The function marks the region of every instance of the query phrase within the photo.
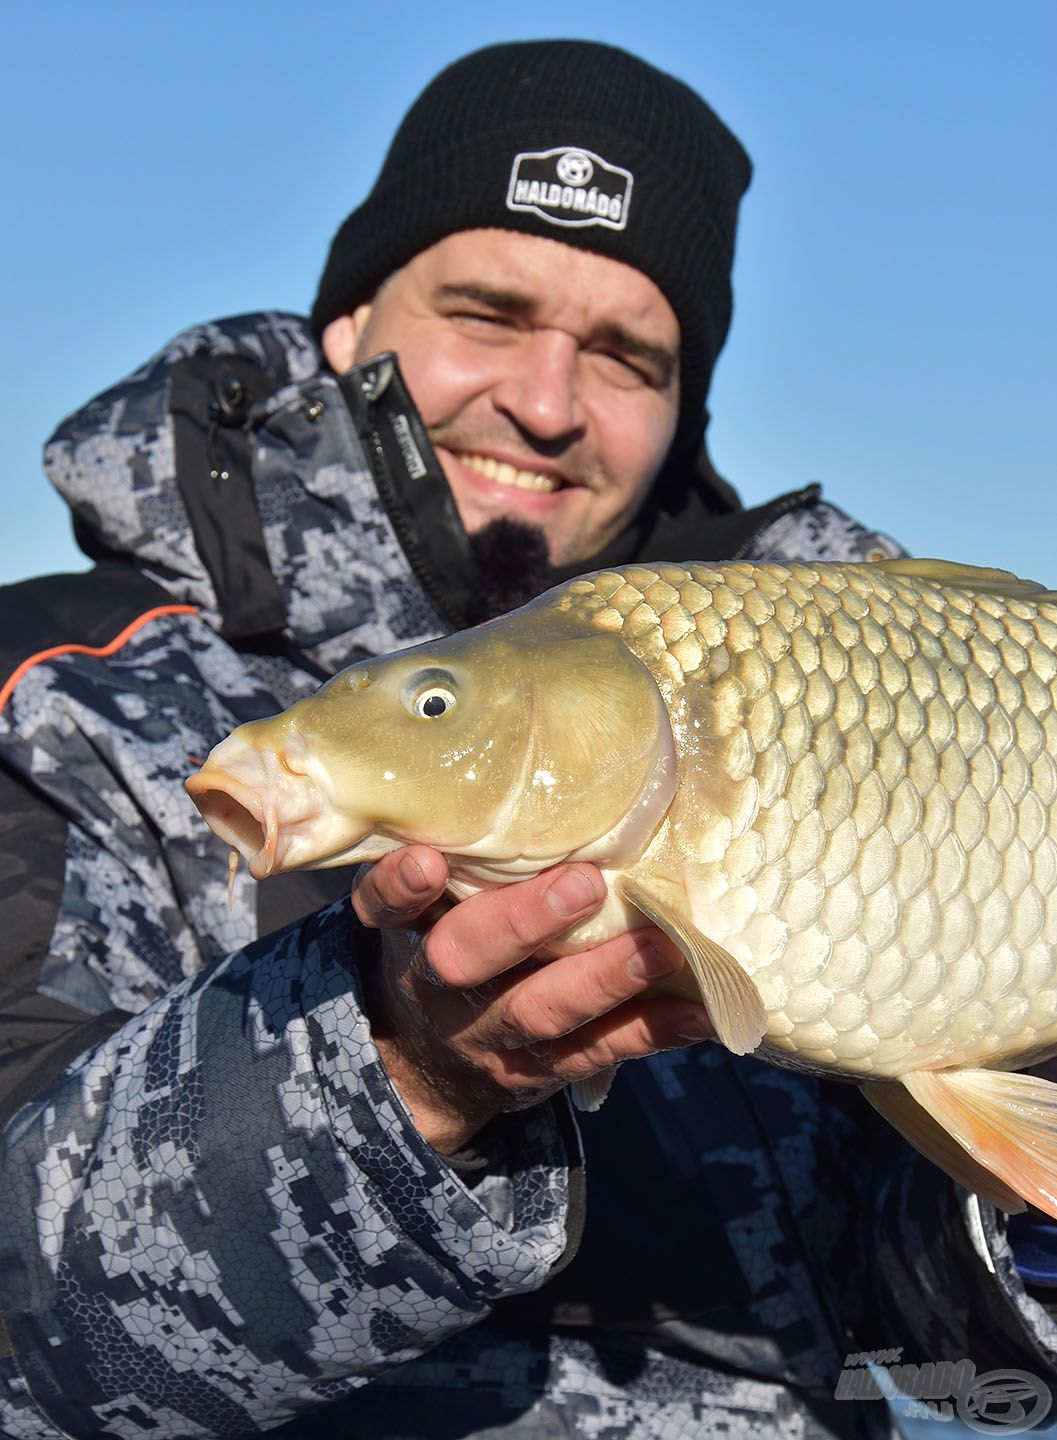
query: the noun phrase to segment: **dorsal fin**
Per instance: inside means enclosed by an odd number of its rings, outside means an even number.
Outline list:
[[[1019,578],[1012,572],[994,568],[979,567],[931,558],[884,559],[870,563],[890,575],[922,580],[943,586],[950,586],[981,594],[988,594],[1003,598],[1029,600],[1033,602],[1057,600],[1057,592],[1048,590],[1037,582]]]

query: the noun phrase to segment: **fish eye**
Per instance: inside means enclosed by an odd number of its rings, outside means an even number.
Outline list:
[[[420,717],[432,719],[438,718],[455,706],[455,697],[450,691],[442,687],[433,686],[416,696],[413,705],[413,712]]]
[[[409,711],[419,719],[438,719],[453,709],[457,703],[453,678],[445,672],[433,671],[419,674],[405,687],[404,702]]]

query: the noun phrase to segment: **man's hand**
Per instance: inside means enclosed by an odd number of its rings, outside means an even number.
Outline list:
[[[660,931],[650,928],[632,931],[575,954],[548,961],[533,960],[538,949],[599,908],[605,894],[601,873],[586,862],[561,865],[530,880],[479,893],[443,911],[438,905],[447,881],[447,864],[437,851],[418,845],[390,854],[358,877],[352,900],[362,922],[383,929],[383,964],[364,978],[375,1041],[393,1081],[426,1139],[443,1154],[458,1151],[496,1114],[540,1103],[570,1082],[584,1080],[625,1060],[705,1039],[714,1033],[705,1007],[667,996],[643,996],[649,986],[679,971],[684,960]]]

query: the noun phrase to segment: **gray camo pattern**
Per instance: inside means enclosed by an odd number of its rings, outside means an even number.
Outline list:
[[[46,1343],[23,1360],[31,1384],[92,1394],[94,1416],[115,1436],[143,1434],[143,1409],[149,1409],[158,1435],[246,1434],[334,1396],[485,1314],[489,1300],[540,1283],[565,1244],[565,1155],[547,1112],[493,1133],[488,1183],[472,1194],[419,1136],[390,1088],[358,1006],[347,957],[355,945],[349,908],[343,904],[176,987],[71,1069],[39,1104],[24,1108],[15,1124],[4,1175],[11,1209],[5,1241],[3,1281],[7,1300],[41,1316]],[[236,1032],[239,1045],[216,1044]]]
[[[877,1346],[924,1341],[938,1359],[969,1343],[926,1256],[928,1228],[905,1196],[929,1196],[930,1220],[967,1235],[951,1190],[928,1171],[909,1192],[867,1164],[862,1129],[812,1081],[700,1047],[633,1066],[635,1091],[661,1136],[724,1196],[723,1230],[749,1290],[744,1312],[666,1336],[511,1333],[494,1302],[540,1285],[566,1248],[571,1155],[555,1106],[490,1127],[485,1178],[464,1182],[424,1144],[388,1082],[358,1004],[357,966],[371,959],[344,903],[258,941],[252,881],[240,876],[228,907],[226,855],[183,794],[182,778],[232,726],[289,704],[317,683],[292,661],[236,651],[216,633],[216,597],[195,553],[175,480],[166,375],[174,360],[200,349],[258,357],[279,387],[254,413],[254,484],[293,639],[327,669],[440,633],[382,509],[340,395],[297,317],[264,314],[196,328],[62,426],[46,451],[52,479],[82,521],[200,614],[156,618],[111,658],[67,654],[29,670],[0,721],[3,759],[70,820],[63,901],[42,979],[48,993],[93,1014],[120,1005],[136,1016],[18,1115],[5,1133],[0,1221],[0,1300],[19,1338],[21,1366],[0,1358],[0,1433],[6,1436],[238,1436],[277,1428],[286,1436],[579,1438],[641,1440],[698,1435],[850,1436],[888,1433],[881,1405],[834,1403],[832,1392],[855,1327],[881,1326]],[[899,549],[821,500],[776,522],[757,539],[748,558],[858,559]],[[992,1289],[1017,1310],[1020,1344],[1049,1356],[1056,1340],[1047,1314],[1024,1294],[991,1212],[969,1288]]]

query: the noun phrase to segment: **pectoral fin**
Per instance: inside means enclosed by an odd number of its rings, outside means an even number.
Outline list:
[[[597,1073],[586,1080],[573,1082],[569,1088],[574,1107],[580,1112],[593,1113],[599,1110],[609,1094],[616,1072],[616,1067],[611,1067]]]
[[[733,957],[721,946],[701,933],[689,919],[686,895],[682,886],[663,877],[653,876],[648,890],[640,881],[626,877],[619,884],[624,897],[667,935],[684,955],[694,975],[720,1042],[734,1054],[746,1054],[758,1048],[766,1029],[766,1011],[757,987]]]
[[[1024,1200],[977,1160],[926,1110],[913,1097],[900,1082],[861,1085],[860,1091],[873,1107],[918,1150],[959,1184],[979,1195],[1007,1213],[1021,1213],[1026,1207]]]
[[[1025,1200],[1057,1220],[1057,1084],[1033,1075],[976,1069],[955,1071],[918,1071],[903,1078],[907,1091],[972,1158]]]

